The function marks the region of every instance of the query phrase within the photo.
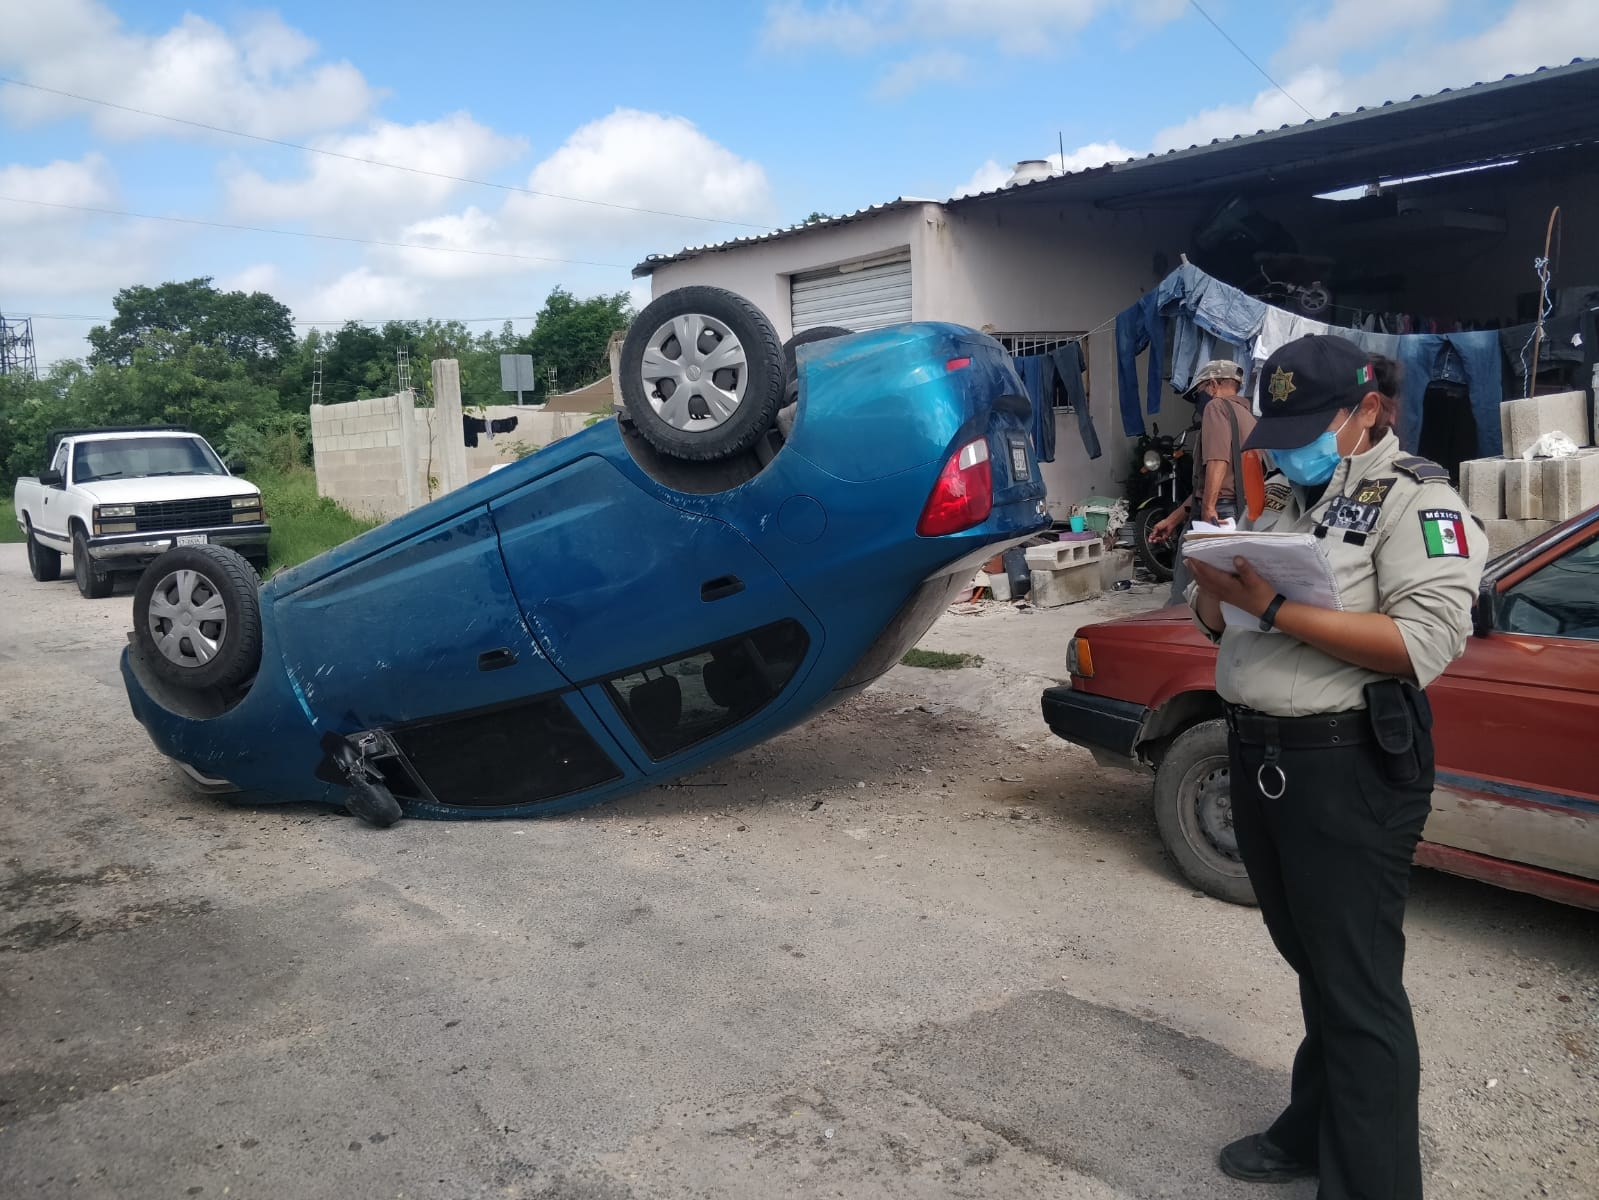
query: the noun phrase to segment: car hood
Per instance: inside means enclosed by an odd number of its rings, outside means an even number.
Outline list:
[[[103,480],[73,486],[93,501],[100,504],[125,504],[141,502],[204,499],[224,496],[259,495],[258,486],[238,477],[213,475],[193,475],[189,476],[164,476]]]

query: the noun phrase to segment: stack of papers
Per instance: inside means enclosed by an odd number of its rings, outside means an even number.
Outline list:
[[[1184,556],[1233,574],[1235,558],[1244,558],[1262,578],[1268,581],[1288,600],[1341,610],[1341,599],[1332,571],[1316,537],[1308,533],[1289,533],[1224,530],[1196,522],[1181,543]],[[1258,630],[1258,619],[1229,604],[1222,605],[1226,625]]]

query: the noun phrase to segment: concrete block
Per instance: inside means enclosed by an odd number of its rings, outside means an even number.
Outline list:
[[[1507,460],[1504,473],[1504,510],[1506,518],[1514,521],[1543,519],[1542,489],[1545,460],[1525,460],[1516,458]]]
[[[1466,461],[1461,463],[1461,495],[1469,510],[1483,520],[1501,519],[1505,517],[1505,500],[1504,477],[1506,460],[1499,458]]]
[[[1555,526],[1556,522],[1543,520],[1520,520],[1497,519],[1485,521],[1490,556],[1496,557],[1522,545]]]
[[[1101,588],[1105,591],[1111,591],[1118,581],[1134,578],[1134,555],[1132,550],[1108,550],[1099,559],[1101,570]]]
[[[1053,569],[1030,568],[1031,589],[1030,598],[1036,607],[1051,608],[1090,599],[1102,593],[1099,555],[1091,560],[1085,560],[1069,566]]]
[[[1535,460],[1542,469],[1542,499],[1540,516],[1544,519],[1558,522],[1572,518],[1599,504],[1599,450],[1585,450],[1573,457],[1542,460]]]
[[[1104,544],[1098,534],[1063,534],[1060,541],[1038,546],[1030,547],[1026,550],[1026,561],[1030,570],[1057,570],[1064,567],[1096,562],[1103,556]]]
[[[1590,444],[1586,394],[1581,391],[1570,392],[1507,401],[1502,404],[1500,413],[1504,455],[1510,459],[1520,458],[1544,433],[1563,432],[1581,447]]]

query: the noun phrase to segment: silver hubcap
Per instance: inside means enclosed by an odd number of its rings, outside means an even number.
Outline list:
[[[149,624],[155,643],[164,657],[182,667],[200,667],[213,660],[226,639],[227,617],[223,599],[209,579],[197,571],[184,569],[169,573],[157,584],[150,603]]]
[[[696,433],[716,428],[732,418],[744,398],[748,372],[745,349],[729,327],[712,317],[691,313],[673,318],[655,330],[645,345],[641,370],[644,393],[654,410],[673,429]]]
[[[1193,804],[1192,811],[1197,819],[1198,830],[1214,851],[1226,859],[1236,862],[1241,861],[1232,817],[1229,768],[1224,765],[1206,771],[1202,763],[1196,770],[1197,779],[1190,775],[1189,783]]]

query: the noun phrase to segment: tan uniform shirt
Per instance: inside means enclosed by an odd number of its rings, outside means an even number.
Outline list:
[[[1425,460],[1408,458],[1391,433],[1370,450],[1340,462],[1320,501],[1304,511],[1304,492],[1277,475],[1268,478],[1267,509],[1254,528],[1319,534],[1346,611],[1385,613],[1396,622],[1406,645],[1417,682],[1424,688],[1463,652],[1471,630],[1471,611],[1488,553],[1487,538],[1441,470]],[[1216,687],[1223,700],[1273,715],[1291,717],[1364,708],[1363,687],[1385,676],[1334,658],[1283,633],[1228,627],[1219,641]],[[1420,480],[1413,473],[1429,468],[1443,478]],[[1186,599],[1194,605],[1198,586],[1189,585]]]
[[[1210,462],[1221,462],[1226,465],[1218,498],[1237,500],[1237,485],[1234,479],[1232,426],[1228,419],[1228,404],[1236,418],[1240,448],[1254,428],[1256,419],[1246,398],[1218,396],[1206,403],[1201,420],[1200,444],[1201,470],[1194,489],[1201,503],[1205,494],[1205,480]]]

